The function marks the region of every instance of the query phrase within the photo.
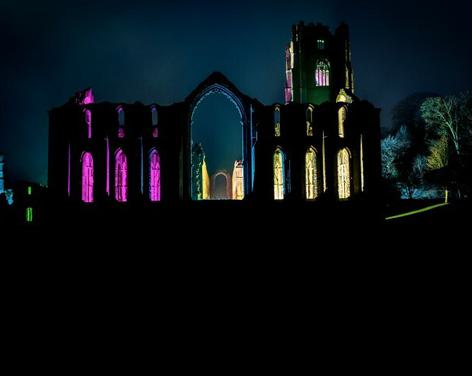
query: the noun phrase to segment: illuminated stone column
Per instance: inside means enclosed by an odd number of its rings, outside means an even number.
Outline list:
[[[232,177],[232,199],[235,200],[243,200],[244,198],[244,170],[242,161],[235,161],[234,166]]]

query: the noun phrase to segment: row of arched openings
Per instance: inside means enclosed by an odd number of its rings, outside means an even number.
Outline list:
[[[341,106],[338,110],[338,134],[340,138],[344,138],[345,134],[345,124],[347,116],[347,106]],[[309,105],[306,111],[306,135],[310,137],[314,135],[313,124],[313,111],[314,109],[312,105]],[[274,133],[275,137],[281,137],[281,108],[277,105],[274,110],[274,118],[273,116],[274,124]]]
[[[320,194],[320,179],[318,154],[314,147],[309,147],[305,155],[305,198],[308,200],[314,200],[318,198]],[[273,156],[273,168],[274,200],[284,200],[287,192],[287,160],[286,155],[280,147],[277,147]],[[351,196],[351,156],[350,152],[347,148],[343,148],[338,153],[337,159],[338,191],[338,198],[342,200],[347,199]]]
[[[128,159],[125,153],[122,149],[118,149],[115,154],[114,185],[115,189],[114,191],[116,202],[128,202]],[[89,152],[84,152],[81,159],[82,169],[82,201],[86,203],[94,203],[94,163],[92,154]],[[160,155],[155,147],[149,153],[149,199],[152,203],[160,201],[161,192],[160,173]]]
[[[118,119],[118,132],[117,134],[119,138],[123,138],[125,135],[125,112],[122,106],[118,106],[116,110]],[[150,109],[151,113],[152,135],[154,138],[158,138],[158,113],[157,108],[154,104]],[[92,111],[89,109],[85,109],[84,112],[85,123],[87,128],[87,138],[90,139],[92,138]]]
[[[318,156],[316,151],[313,147],[309,147],[305,155],[305,194],[307,200],[315,200],[319,195],[319,177]],[[127,202],[128,198],[128,160],[126,155],[122,149],[118,149],[115,155],[115,200],[118,202]],[[283,200],[287,192],[286,166],[287,164],[286,155],[279,146],[275,152],[273,158],[274,192],[274,200]],[[347,199],[351,196],[350,179],[351,181],[350,153],[348,149],[344,148],[339,151],[337,159],[338,174],[338,195],[339,199]],[[94,163],[92,154],[89,152],[84,152],[82,156],[82,201],[86,203],[90,203],[94,202]],[[160,159],[157,149],[153,148],[149,154],[149,198],[151,202],[156,202],[160,201]]]

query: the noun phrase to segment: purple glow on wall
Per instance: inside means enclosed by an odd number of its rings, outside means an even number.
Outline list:
[[[106,192],[109,197],[110,195],[110,156],[109,139],[107,138],[105,138],[106,146]]]
[[[160,201],[160,158],[158,153],[156,149],[151,150],[149,160],[150,158],[150,199],[152,202],[156,202]]]
[[[90,89],[85,90],[85,96],[83,100],[83,104],[85,105],[94,103],[94,97],[93,93],[92,88],[88,88]]]
[[[115,155],[115,197],[116,201],[121,202],[127,202],[127,197],[128,189],[127,184],[128,180],[127,176],[128,172],[127,163],[127,158],[124,152],[119,148]]]
[[[75,103],[80,105],[84,105],[93,104],[94,102],[94,97],[92,88],[88,88],[88,89],[76,93],[75,98]]]
[[[92,203],[94,200],[93,192],[94,182],[94,175],[93,158],[90,152],[85,152],[82,157],[82,201],[86,203]]]
[[[125,136],[124,128],[121,128],[121,126],[118,130],[118,138],[124,138]]]
[[[152,130],[152,134],[153,138],[158,138],[158,128],[156,127],[155,126]]]
[[[90,110],[86,108],[85,113],[85,119],[87,126],[87,131],[88,139],[91,139],[92,137],[92,114]]]

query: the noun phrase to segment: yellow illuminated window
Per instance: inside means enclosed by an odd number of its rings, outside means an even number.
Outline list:
[[[318,196],[318,180],[317,161],[317,157],[316,152],[313,147],[310,147],[307,152],[305,158],[305,173],[306,195],[306,200],[315,200]]]
[[[273,160],[274,178],[274,200],[283,200],[285,192],[285,183],[284,160],[284,155],[283,151],[278,147],[274,154]]]
[[[337,161],[338,159],[338,195],[339,199],[347,199],[351,196],[350,179],[351,172],[350,169],[350,155],[349,150],[345,148],[339,151]]]
[[[339,137],[344,138],[345,134],[345,123],[347,116],[347,111],[345,107],[343,105],[338,111],[338,131]]]

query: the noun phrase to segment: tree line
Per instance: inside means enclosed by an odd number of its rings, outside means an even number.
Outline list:
[[[445,197],[446,199],[467,199],[471,197],[472,189],[472,95],[468,92],[455,95],[441,96],[430,93],[418,93],[410,96],[399,103],[393,110],[392,127],[382,140],[382,172],[385,188],[389,199],[401,198],[410,199],[433,199]]]

